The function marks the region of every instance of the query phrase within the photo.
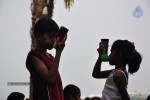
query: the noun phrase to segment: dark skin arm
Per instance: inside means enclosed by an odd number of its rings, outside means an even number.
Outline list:
[[[101,71],[101,66],[102,60],[101,62],[101,57],[98,57],[98,58],[94,67],[92,75],[94,78],[107,78],[111,72],[112,70]]]
[[[34,56],[31,57],[32,63],[33,61],[33,66],[35,66],[35,68],[37,71],[43,78],[45,80],[50,84],[53,85],[55,85],[56,80],[56,76],[58,72],[59,65],[61,54],[65,46],[65,43],[66,37],[63,42],[59,44],[60,43],[56,43],[58,44],[56,48],[56,52],[54,62],[52,69],[48,71],[46,67],[46,66],[43,61],[38,58]]]
[[[101,57],[103,50],[103,46],[102,48],[101,44],[100,42],[99,47],[97,50],[99,54],[99,56],[95,64],[92,75],[94,78],[107,78],[112,71],[113,70],[109,70],[101,71],[101,66],[102,62]]]
[[[123,100],[130,100],[127,90],[126,86],[127,88],[127,84],[126,79],[123,73],[119,71],[115,73],[113,77],[113,79],[121,95],[122,99]]]

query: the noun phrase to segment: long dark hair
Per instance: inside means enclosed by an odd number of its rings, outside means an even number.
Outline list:
[[[137,50],[135,48],[134,44],[127,40],[116,40],[113,44],[111,50],[115,50],[116,52],[121,53],[121,59],[122,63],[126,65],[127,63],[129,67],[128,70],[131,75],[132,74],[138,71],[142,60],[142,58],[139,52],[137,52]]]

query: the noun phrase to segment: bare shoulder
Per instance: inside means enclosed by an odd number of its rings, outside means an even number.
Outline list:
[[[126,73],[122,71],[118,71],[116,72],[115,72],[114,76],[115,78],[119,78],[124,77],[124,73]]]
[[[127,72],[122,71],[119,71],[115,72],[115,74],[113,76],[114,81],[117,82],[122,83],[126,83],[126,75],[125,77],[126,73]]]

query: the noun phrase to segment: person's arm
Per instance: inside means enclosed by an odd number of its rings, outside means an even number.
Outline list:
[[[51,70],[48,71],[46,67],[46,66],[43,61],[38,58],[34,56],[31,57],[31,59],[33,63],[33,64],[35,67],[35,68],[37,71],[43,78],[44,79],[49,83],[54,85],[56,80],[56,76],[58,72],[59,65],[61,54],[65,46],[66,37],[63,42],[57,45],[56,50],[56,54],[55,55],[53,67],[52,66]]]
[[[31,61],[33,62],[33,66],[34,66],[37,72],[38,73],[42,76],[44,80],[45,80],[49,83],[51,84],[55,84],[55,77],[54,77],[56,74],[57,69],[58,71],[58,67],[53,67],[49,72],[44,62],[37,57],[33,55],[32,57],[31,55]]]
[[[128,94],[127,90],[126,86],[127,88],[127,82],[125,77],[123,73],[119,71],[115,73],[113,77],[113,79],[121,95],[122,99],[123,100],[130,100],[129,94]]]
[[[101,44],[100,42],[99,47],[97,50],[99,54],[99,56],[95,64],[92,75],[94,78],[107,78],[111,72],[113,70],[109,70],[101,71],[101,66],[102,62],[101,57],[103,50],[103,46],[102,48]]]
[[[101,63],[102,65],[101,57],[98,57],[98,58],[95,64],[92,75],[94,78],[107,78],[111,72],[113,70],[109,70],[101,71]]]

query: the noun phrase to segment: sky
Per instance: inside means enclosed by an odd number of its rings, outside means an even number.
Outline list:
[[[60,62],[60,67],[59,69],[64,87],[68,84],[75,84],[81,89],[81,93],[82,97],[101,94],[105,83],[105,79],[94,79],[92,76],[92,71],[95,63],[98,57],[97,49],[100,41],[103,38],[109,38],[109,53],[112,44],[114,40],[121,39],[127,39],[135,44],[136,50],[141,54],[143,58],[139,71],[133,75],[129,75],[129,79],[128,92],[138,92],[144,94],[150,94],[150,83],[149,78],[150,63],[149,59],[150,55],[149,35],[150,31],[150,0],[75,0],[73,5],[70,10],[66,9],[65,8],[63,0],[55,0],[53,19],[57,22],[59,26],[64,26],[69,29],[68,36],[66,43]],[[22,83],[29,82],[29,73],[25,66],[25,63],[27,54],[30,49],[31,41],[30,37],[29,32],[31,25],[31,13],[30,8],[31,0],[0,0],[0,39],[0,50],[1,48],[0,57],[0,100],[6,100],[7,97],[11,92],[16,91],[21,92],[25,94],[26,98],[29,97],[29,85],[9,85],[9,83],[18,82]],[[102,70],[114,68],[114,66],[110,66],[107,61],[102,64]],[[137,16],[135,10],[137,7],[139,11]],[[55,50],[49,51],[49,53],[55,54]]]

